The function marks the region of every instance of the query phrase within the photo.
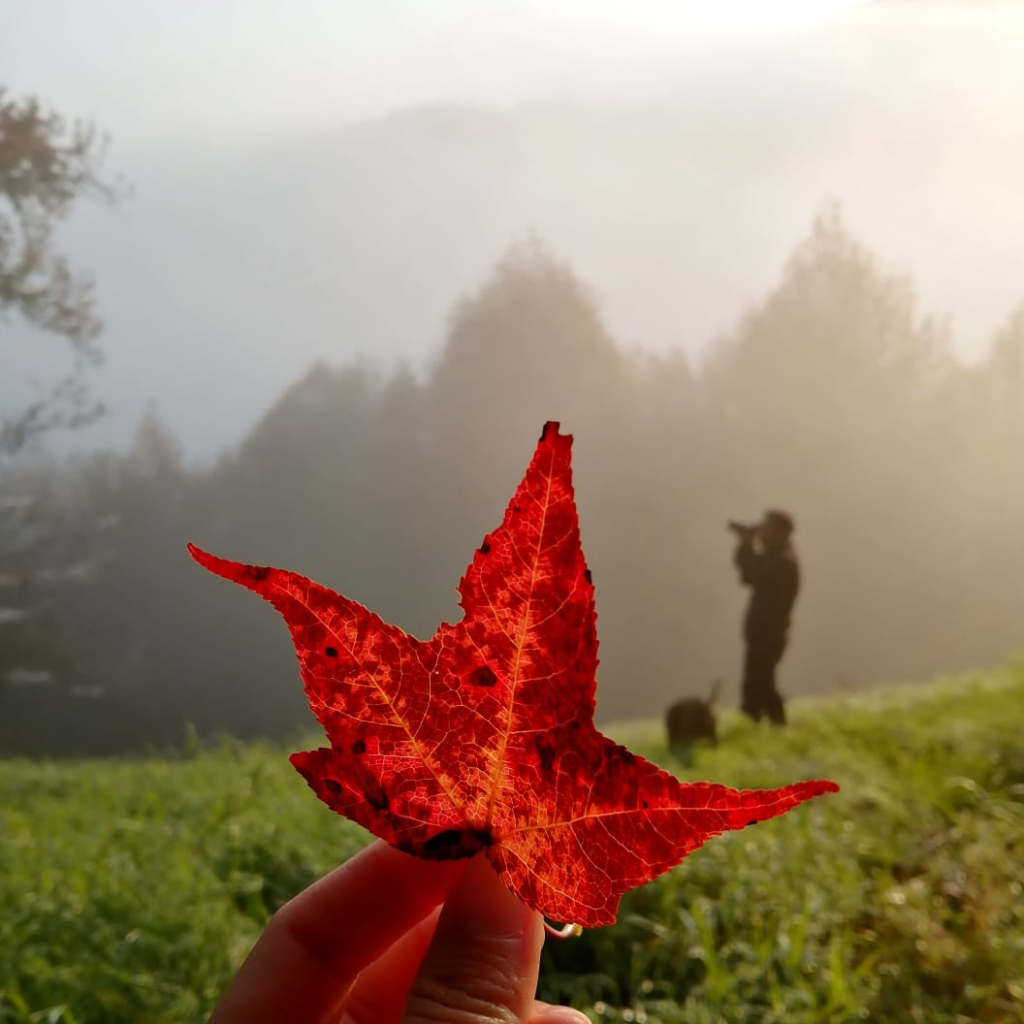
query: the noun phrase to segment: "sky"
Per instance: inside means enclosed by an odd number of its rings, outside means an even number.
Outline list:
[[[606,100],[658,90],[648,75],[651,58],[685,45],[798,31],[861,4],[850,0],[635,0],[383,0],[358,4],[321,0],[179,0],[175,4],[114,0],[75,4],[62,0],[4,1],[0,6],[0,52],[5,79],[46,95],[61,109],[74,109],[112,126],[120,140],[167,145],[179,133],[207,132],[256,133],[380,116],[396,108],[456,99],[485,103],[512,103],[556,96]]]
[[[447,313],[460,297],[477,287],[506,245],[535,231],[592,286],[615,338],[657,352],[681,345],[696,356],[771,289],[788,255],[825,202],[840,200],[853,231],[892,269],[914,279],[923,310],[952,320],[956,351],[977,360],[1024,295],[1024,126],[1024,2],[721,0],[715,4],[669,0],[382,0],[361,4],[317,0],[181,0],[173,5],[122,0],[0,0],[0,84],[15,94],[37,94],[69,115],[94,119],[112,138],[107,166],[132,182],[136,194],[117,211],[81,208],[61,238],[76,264],[96,275],[108,362],[92,379],[112,415],[67,443],[122,445],[151,401],[191,453],[202,460],[239,441],[281,390],[321,356],[335,362],[361,355],[424,362],[442,342]],[[0,373],[0,403],[15,403],[57,370],[62,353],[25,340],[15,347],[14,373]],[[428,112],[445,103],[481,115],[445,121]],[[414,244],[396,225],[399,216],[416,230]]]

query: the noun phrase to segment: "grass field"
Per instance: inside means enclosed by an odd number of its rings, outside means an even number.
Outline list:
[[[1007,1022],[1024,1021],[1024,666],[836,700],[792,702],[792,727],[779,732],[725,713],[718,749],[700,748],[689,765],[668,756],[658,723],[636,723],[609,731],[628,745],[682,776],[762,788],[810,777],[835,778],[843,789],[773,821],[714,840],[662,879],[626,896],[617,925],[545,948],[541,995],[581,1006],[597,1021],[710,1022]],[[212,750],[195,745],[180,757],[108,762],[0,762],[0,1023],[147,1024],[202,1021],[274,908],[365,843],[365,834],[320,806],[287,762],[283,747],[225,743]]]

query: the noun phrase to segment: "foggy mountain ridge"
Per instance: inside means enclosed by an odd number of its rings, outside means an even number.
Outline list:
[[[929,82],[911,95],[893,89],[892,60],[887,56],[871,91],[838,76],[809,94],[804,87],[811,59],[758,80],[758,89],[738,88],[739,51],[689,70],[694,83],[713,73],[723,89],[643,103],[537,102],[506,107],[436,104],[244,151],[194,153],[162,170],[158,162],[125,171],[136,184],[136,197],[120,212],[83,209],[64,233],[71,256],[97,280],[108,364],[93,379],[112,414],[89,431],[55,440],[60,447],[124,445],[151,398],[191,458],[204,462],[239,442],[281,391],[319,358],[338,365],[356,354],[391,364],[403,358],[421,371],[439,349],[448,317],[460,298],[474,291],[509,243],[535,233],[594,290],[612,334],[623,347],[700,354],[775,286],[786,257],[825,202],[840,200],[854,229],[883,260],[915,280],[926,309],[955,317],[957,351],[976,359],[1019,299],[1012,244],[982,262],[960,222],[969,216],[978,239],[1024,237],[1024,209],[998,200],[1024,178],[1024,153],[1009,135],[984,131],[967,99],[951,101],[945,82]],[[4,403],[25,379],[22,371],[0,386]],[[974,191],[980,202],[960,210],[952,199]],[[12,338],[17,367],[30,345]],[[116,136],[109,163],[119,169]]]
[[[744,593],[735,577],[726,518],[755,516],[777,501],[796,512],[803,582],[783,683],[786,693],[821,693],[960,670],[1004,658],[1020,641],[1021,556],[1017,536],[1024,494],[1016,467],[1024,437],[1022,393],[1023,312],[983,363],[970,369],[949,358],[945,327],[922,316],[905,281],[885,271],[834,210],[820,216],[786,261],[778,286],[714,349],[699,376],[682,356],[642,359],[618,346],[583,282],[536,243],[512,248],[447,322],[444,344],[420,379],[409,370],[389,375],[370,360],[316,365],[280,395],[239,447],[205,472],[184,467],[177,443],[158,416],[148,415],[127,454],[26,470],[14,493],[39,494],[41,525],[54,524],[53,542],[95,568],[95,579],[46,605],[41,579],[54,560],[44,549],[25,555],[23,608],[49,609],[5,651],[12,670],[52,665],[57,681],[45,693],[0,688],[0,749],[52,749],[56,732],[95,751],[172,740],[189,721],[205,734],[280,735],[305,720],[286,629],[268,626],[267,608],[200,574],[184,553],[188,539],[216,553],[305,572],[421,638],[459,616],[453,587],[484,532],[497,524],[543,420],[555,418],[577,439],[573,469],[584,549],[595,581],[600,637],[600,718],[654,714],[678,694],[706,694],[712,678],[724,678],[726,702],[735,694]],[[84,730],[72,690],[103,691]]]
[[[795,511],[805,583],[782,685],[787,693],[820,693],[990,664],[1020,644],[1024,329],[1021,97],[1024,5],[871,4],[809,30],[697,42],[641,25],[580,35],[545,14],[529,24],[545,31],[487,67],[469,38],[453,79],[430,78],[456,40],[434,35],[396,104],[376,62],[369,114],[352,116],[332,77],[295,116],[306,68],[279,79],[230,32],[203,38],[213,63],[192,64],[187,33],[151,51],[144,99],[108,88],[140,77],[109,48],[110,74],[80,80],[81,102],[113,138],[107,168],[134,183],[135,196],[113,212],[82,204],[60,237],[74,265],[96,277],[106,363],[91,378],[112,412],[91,429],[46,437],[53,452],[113,448],[65,464],[27,459],[4,479],[9,493],[32,503],[0,521],[0,575],[14,596],[0,673],[0,747],[68,750],[62,739],[104,750],[178,738],[186,721],[208,734],[277,735],[307,720],[284,628],[268,628],[265,609],[198,577],[184,543],[312,574],[419,636],[458,614],[453,587],[484,530],[497,522],[543,420],[557,419],[579,439],[573,468],[585,548],[599,591],[601,718],[654,713],[681,693],[703,694],[718,676],[735,697],[742,604],[724,523],[778,502]],[[80,98],[61,50],[95,61],[116,32],[99,33],[90,49],[74,31],[25,20],[39,58],[4,85],[44,96],[70,118]],[[61,342],[3,324],[0,408],[21,407],[67,369]],[[223,75],[232,46],[241,73],[259,66],[262,81]],[[92,579],[79,588],[56,583],[73,568]],[[335,53],[321,53],[328,76],[344,70]],[[131,26],[148,43],[143,4]],[[39,540],[24,548],[19,516]],[[49,690],[27,688],[46,671]]]

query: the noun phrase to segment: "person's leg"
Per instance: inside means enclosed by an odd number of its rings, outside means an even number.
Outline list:
[[[782,725],[786,724],[785,708],[783,700],[777,689],[775,679],[775,664],[770,664],[768,675],[763,693],[763,699],[762,704],[765,715],[772,723]]]
[[[755,722],[760,720],[763,709],[763,703],[761,692],[763,669],[757,646],[748,641],[745,650],[741,696],[741,710]]]
[[[781,659],[785,649],[786,643],[784,639],[769,651],[766,651],[764,682],[764,687],[762,691],[762,708],[766,716],[771,722],[781,725],[786,724],[786,718],[784,702],[777,688],[776,679],[776,668]]]

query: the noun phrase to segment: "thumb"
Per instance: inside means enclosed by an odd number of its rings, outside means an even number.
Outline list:
[[[446,899],[433,938],[407,999],[403,1024],[517,1024],[528,1021],[533,1013],[543,929],[541,914],[526,908],[504,885],[483,854],[472,858]]]

